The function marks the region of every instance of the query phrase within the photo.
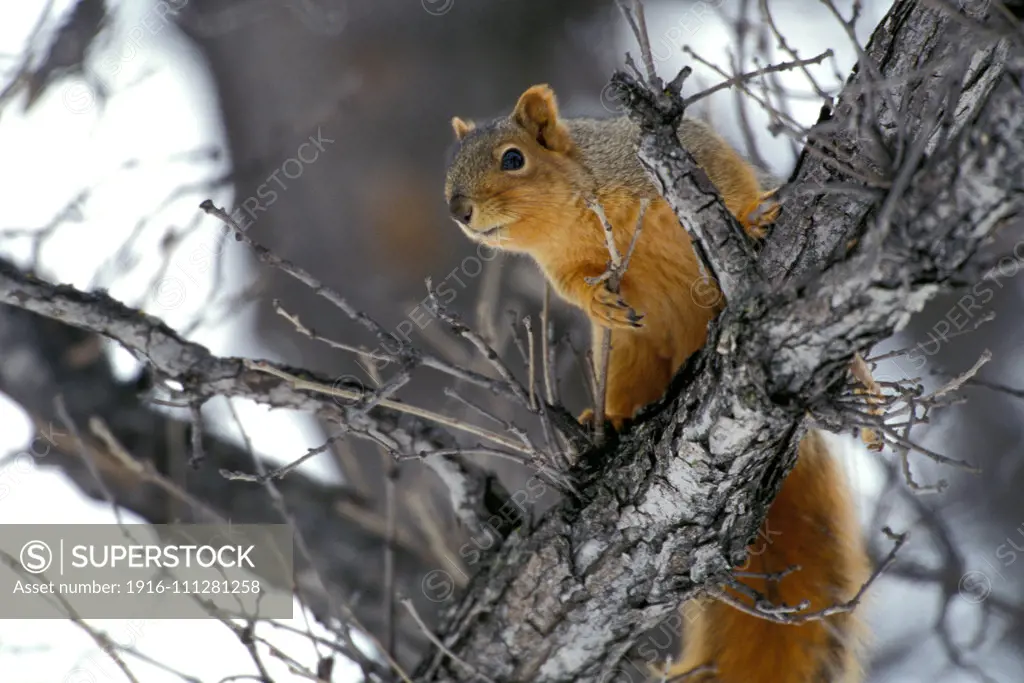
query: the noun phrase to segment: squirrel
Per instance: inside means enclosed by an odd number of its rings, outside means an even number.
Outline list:
[[[608,419],[618,431],[644,406],[661,398],[677,370],[705,343],[708,324],[723,307],[722,297],[693,290],[705,281],[689,236],[638,160],[639,127],[626,116],[604,119],[560,118],[554,91],[547,85],[535,85],[521,95],[511,115],[480,125],[455,117],[451,122],[458,143],[446,172],[445,195],[452,218],[470,239],[504,250],[531,255],[559,296],[582,310],[591,321],[595,349],[605,328],[612,331],[605,400]],[[759,536],[748,548],[749,558],[739,581],[774,603],[794,606],[809,600],[808,610],[816,611],[852,600],[868,577],[868,562],[848,485],[819,432],[810,430],[800,443],[797,461],[772,504]],[[727,594],[749,610],[701,597],[684,607],[688,620],[681,657],[666,671],[656,672],[664,680],[703,667],[687,680],[727,683],[852,683],[862,678],[858,658],[863,630],[848,611],[796,624],[778,623],[753,614],[753,599],[728,588]],[[757,213],[771,193],[762,190],[759,172],[706,123],[684,116],[677,131],[680,141],[714,185],[725,205],[752,238],[761,237],[779,207]],[[643,226],[616,293],[601,278],[610,259],[602,220],[591,207],[594,200],[602,207],[620,255],[628,250],[644,203]],[[579,417],[582,423],[593,419],[589,409]]]

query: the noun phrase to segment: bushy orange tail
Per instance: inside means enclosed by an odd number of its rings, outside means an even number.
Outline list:
[[[747,565],[738,569],[759,575],[781,573],[794,566],[801,567],[775,580],[756,578],[737,579],[778,605],[798,606],[804,599],[809,601],[808,613],[850,601],[868,578],[868,562],[846,479],[838,463],[831,457],[821,434],[811,430],[800,444],[798,459],[771,508],[757,540],[750,547]],[[853,683],[862,677],[857,657],[862,634],[853,613],[842,613],[800,624],[783,624],[763,619],[711,598],[703,598],[685,605],[684,649],[681,659],[670,669],[667,680],[699,667],[714,667],[714,673],[696,673],[685,681],[732,683]],[[752,606],[752,599],[730,588],[729,596],[745,605]]]

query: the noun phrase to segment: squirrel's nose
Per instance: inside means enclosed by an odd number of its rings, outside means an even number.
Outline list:
[[[472,215],[473,209],[472,203],[467,196],[457,194],[452,196],[449,202],[449,208],[451,216],[455,219],[465,224],[469,223]]]

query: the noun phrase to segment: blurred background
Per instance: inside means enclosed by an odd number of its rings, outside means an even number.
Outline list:
[[[524,88],[536,83],[552,84],[567,115],[612,116],[624,111],[605,84],[635,44],[612,0],[160,0],[55,0],[2,6],[0,15],[0,255],[48,280],[106,292],[157,317],[217,354],[273,359],[372,387],[379,380],[353,355],[299,334],[282,310],[329,338],[372,351],[376,340],[304,286],[258,262],[197,207],[207,197],[245,220],[250,238],[304,268],[397,334],[457,364],[487,369],[437,321],[421,323],[426,277],[455,291],[450,307],[475,326],[519,372],[523,366],[515,342],[524,316],[539,316],[544,281],[527,259],[500,256],[469,243],[448,218],[441,191],[452,116],[482,119],[507,114]],[[959,315],[958,294],[936,300],[901,334],[873,354],[911,347],[912,353],[882,361],[875,376],[882,381],[920,376],[931,387],[970,367],[985,348],[994,354],[965,397],[917,432],[922,444],[984,468],[976,477],[912,460],[916,481],[950,483],[942,493],[911,493],[890,454],[870,454],[848,440],[844,451],[876,558],[889,551],[879,529],[910,530],[912,539],[864,607],[872,631],[869,681],[1021,680],[1024,669],[1024,559],[1024,461],[1021,457],[1023,390],[1020,260],[1013,259],[989,285],[993,296],[951,335],[945,322]],[[663,77],[690,63],[694,93],[739,72],[789,58],[769,29],[769,18],[801,58],[832,50],[833,56],[807,69],[821,87],[835,94],[856,61],[857,50],[827,5],[796,0],[675,0],[647,3],[652,52]],[[26,411],[28,390],[8,381],[0,390],[0,523],[114,521],[81,467],[31,451],[35,428]],[[161,663],[204,682],[255,671],[243,647],[216,622],[94,623],[141,654],[131,661],[140,682],[183,680]],[[0,673],[18,683],[127,680],[72,623],[0,622]],[[800,146],[789,136],[768,133],[769,114],[737,89],[725,89],[697,103],[689,114],[709,119],[737,148],[781,178],[791,173]],[[359,496],[366,509],[379,511],[392,464],[373,446],[340,436],[298,468],[305,476]],[[310,416],[233,401],[255,451],[272,463],[290,462],[325,442],[333,430]],[[396,483],[403,503],[399,520],[414,535],[439,531],[457,540],[459,532],[432,473],[407,462]],[[578,350],[587,348],[587,331],[574,311],[554,304],[562,399],[573,414],[588,405]],[[754,89],[803,127],[815,123],[823,100],[801,69],[775,74]],[[442,392],[448,379],[423,371],[401,392],[401,399],[476,422],[481,417]],[[229,443],[243,443],[222,398],[203,406],[208,429]],[[146,383],[133,356],[104,342],[103,353],[119,383]],[[864,0],[856,29],[862,43],[889,9],[889,1]],[[508,420],[516,417],[506,402],[465,387],[462,393]],[[532,473],[506,462],[485,462],[513,489]],[[275,642],[302,657],[307,643],[278,634]],[[276,660],[275,681],[302,680]],[[154,407],[172,419],[187,420],[187,410]],[[723,74],[682,53],[686,45]],[[334,680],[350,680],[353,671],[339,666]],[[379,557],[367,557],[366,572],[378,571]],[[846,17],[852,3],[834,5]]]

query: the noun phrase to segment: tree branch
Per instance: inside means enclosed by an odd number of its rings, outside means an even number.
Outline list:
[[[147,371],[181,385],[180,396],[200,401],[215,396],[246,398],[270,406],[306,410],[389,445],[393,452],[415,456],[436,472],[447,488],[453,508],[474,534],[508,502],[507,493],[493,474],[462,456],[451,435],[417,418],[379,407],[367,412],[351,408],[331,395],[307,390],[273,375],[248,369],[244,359],[215,357],[203,346],[183,339],[161,321],[99,293],[89,293],[41,281],[0,258],[0,301],[17,307],[0,306],[0,389],[25,409],[36,423],[41,438],[52,440],[52,453],[39,464],[60,467],[89,495],[104,501],[103,488],[108,488],[116,502],[154,523],[170,522],[187,511],[189,518],[208,521],[210,512],[251,523],[280,521],[249,457],[242,449],[204,432],[200,437],[205,461],[197,470],[187,472],[185,505],[154,480],[175,471],[171,462],[188,459],[187,449],[178,452],[168,434],[185,434],[191,425],[146,405],[135,384],[117,382],[102,354],[97,338],[56,321],[108,336],[148,362]],[[293,470],[276,483],[314,552],[314,560],[329,585],[317,585],[309,573],[298,573],[306,594],[321,597],[310,606],[321,615],[326,615],[325,589],[339,596],[363,595],[357,617],[379,636],[384,626],[377,608],[381,600],[364,598],[381,593],[380,572],[367,571],[366,559],[383,557],[383,534],[361,522],[374,516],[372,506],[343,489],[319,483]],[[97,444],[103,481],[97,481],[79,455],[78,447],[52,435],[63,430],[52,403],[55,395],[64,395],[72,419],[80,425],[99,417],[129,454],[151,464],[138,466],[124,462],[124,454]],[[425,551],[398,545],[399,587],[417,598],[420,612],[433,618],[437,611],[420,586],[431,560]],[[408,665],[426,642],[417,628],[405,624],[399,658]],[[347,386],[302,370],[274,365],[277,369],[328,389]],[[354,519],[337,512],[341,502],[358,513]]]
[[[717,191],[680,143],[677,132],[684,111],[683,100],[679,89],[683,79],[677,79],[665,87],[663,92],[654,93],[649,86],[620,70],[613,75],[611,83],[625,92],[629,109],[640,125],[639,157],[651,172],[661,192],[684,226],[694,235],[693,244],[701,263],[706,266],[728,302],[733,300],[743,289],[761,283],[752,245],[740,226],[718,198]]]

